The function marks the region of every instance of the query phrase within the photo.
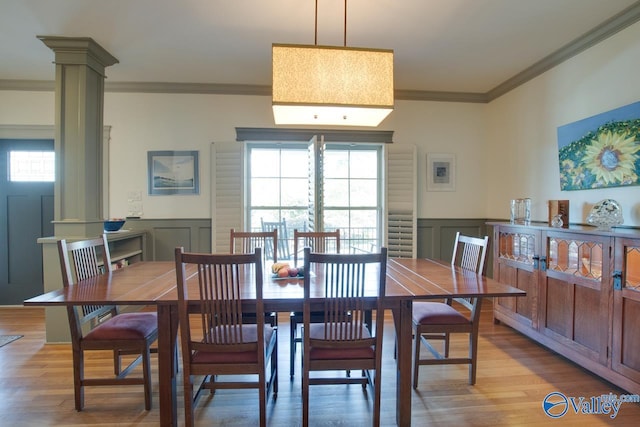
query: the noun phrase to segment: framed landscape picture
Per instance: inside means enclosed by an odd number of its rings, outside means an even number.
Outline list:
[[[198,151],[148,151],[148,177],[149,195],[155,195],[192,194],[199,194],[199,180]]]
[[[427,191],[455,191],[455,156],[452,154],[427,153]]]

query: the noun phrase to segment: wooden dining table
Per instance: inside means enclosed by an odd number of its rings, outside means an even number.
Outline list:
[[[58,306],[104,304],[113,304],[127,306],[155,306],[158,314],[159,407],[161,426],[177,426],[176,355],[175,349],[178,329],[178,316],[175,266],[173,262],[146,261],[136,263],[114,272],[81,281],[75,285],[46,293],[23,302],[29,306]],[[397,342],[396,385],[396,420],[398,426],[411,426],[412,319],[411,314],[413,301],[457,297],[510,297],[525,296],[524,291],[498,282],[490,278],[435,260],[390,258],[387,263],[386,289],[383,301],[384,309],[392,310]],[[277,278],[265,272],[263,286],[264,310],[279,312],[303,311],[303,284],[300,278]],[[247,279],[246,298],[249,305],[252,297],[251,281]],[[377,298],[377,295],[370,294],[369,298]],[[321,301],[321,295],[316,295],[317,300]],[[187,271],[188,276],[195,271]]]

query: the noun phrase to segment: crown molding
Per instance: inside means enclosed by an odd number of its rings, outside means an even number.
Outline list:
[[[46,91],[55,92],[55,80],[24,80],[4,79],[0,79],[0,90],[4,90],[8,91],[12,90],[21,91]]]
[[[394,97],[397,100],[435,101],[448,102],[479,103],[488,103],[487,95],[483,93],[463,92],[428,91],[408,90],[395,90]]]
[[[271,86],[261,85],[223,84],[193,83],[149,82],[113,82],[105,81],[105,92],[124,92],[157,93],[210,94],[235,95],[272,96]],[[487,102],[486,95],[481,93],[448,92],[405,90],[395,90],[394,99],[405,100],[418,100],[460,102]]]
[[[640,20],[640,0],[629,7],[556,51],[519,73],[500,84],[486,93],[488,103],[558,65],[587,49],[610,37],[615,34]]]
[[[196,83],[145,82],[111,82],[107,80],[105,84],[105,92],[122,93],[160,93],[241,95],[272,96],[271,87],[264,85],[218,84]],[[393,97],[397,100],[434,101],[452,102],[483,103],[489,102],[485,93],[448,92],[406,90],[395,90]],[[55,81],[33,80],[18,80],[0,79],[0,90],[37,91],[55,91]]]
[[[113,82],[105,81],[105,92],[120,93],[163,93],[186,94],[210,94],[233,95],[271,96],[271,87],[258,85],[189,83],[149,82]],[[400,100],[431,101],[476,103],[488,103],[486,94],[480,93],[450,92],[406,90],[395,90],[393,99]],[[55,91],[55,81],[33,80],[18,80],[0,79],[0,90],[33,91]]]
[[[115,82],[105,81],[105,92],[130,92],[153,93],[172,93],[195,94],[211,94],[234,95],[246,95],[271,96],[271,87],[264,85],[223,84],[203,83],[182,83],[160,82]]]

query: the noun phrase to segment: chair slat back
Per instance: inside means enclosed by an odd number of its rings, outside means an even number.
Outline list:
[[[64,239],[57,242],[64,288],[83,280],[112,272],[111,260],[106,236],[104,233],[101,237],[73,242],[68,242]],[[86,305],[78,307],[69,307],[68,311],[72,335],[82,337],[82,325],[89,322],[95,325],[102,318],[108,314],[117,315],[116,307],[109,305]]]
[[[223,351],[246,351],[257,348],[264,341],[261,332],[254,336],[247,336],[243,327],[242,290],[247,279],[255,277],[256,307],[257,314],[263,312],[262,289],[262,249],[258,247],[253,254],[218,255],[214,254],[184,253],[183,248],[176,248],[175,253],[180,323],[184,330],[183,350],[190,354],[194,350]],[[186,266],[191,264],[197,269],[192,280],[197,280],[197,295],[188,295]],[[197,305],[197,323],[190,322],[188,302],[190,299],[199,301]],[[264,329],[264,316],[256,316],[259,332]]]
[[[477,273],[482,274],[484,270],[484,266],[488,244],[488,236],[481,238],[472,237],[463,235],[459,232],[457,232],[453,250],[451,265],[457,265],[465,269],[473,271]]]
[[[479,238],[463,235],[457,231],[452,257],[451,264],[460,266],[464,269],[472,271],[478,274],[482,274],[484,270],[484,266],[488,244],[488,235],[483,238]],[[456,301],[464,306],[472,312],[471,316],[475,321],[479,316],[479,305],[476,298],[456,298]]]
[[[77,280],[81,280],[99,275],[103,273],[103,267],[98,260],[99,258],[96,246],[86,246],[71,250],[71,252]]]
[[[380,310],[380,301],[384,298],[386,278],[386,248],[382,248],[381,253],[373,254],[331,254],[313,253],[307,246],[304,250],[305,265],[304,292],[305,297],[304,306],[305,326],[309,322],[311,310],[310,301],[311,273],[315,271],[317,276],[323,282],[324,310],[325,327],[324,332],[324,340],[338,342],[351,341],[362,345],[362,341],[369,341],[375,344],[375,338],[368,338],[363,335],[366,324],[365,311],[373,308],[365,305],[365,292],[368,279],[367,275],[374,274],[378,275],[375,281],[378,287],[378,294],[377,305],[374,309]],[[366,268],[370,264],[378,264],[375,270]],[[380,317],[382,312],[378,311]]]
[[[291,256],[290,251],[290,244],[286,222],[284,218],[280,222],[264,221],[261,217],[261,225],[262,231],[269,232],[274,229],[278,229],[277,256],[280,260],[290,259]],[[269,247],[265,247],[265,258],[268,259],[272,258],[272,254],[266,252]]]
[[[235,231],[235,229],[230,229],[230,254],[253,254],[257,248],[262,248],[261,253],[266,257],[267,253],[272,255],[273,262],[277,262],[277,251],[274,251],[274,248],[278,247],[278,231],[277,228],[270,231],[256,232]],[[269,258],[271,261],[271,256]]]
[[[294,228],[294,264],[297,265],[298,254],[300,249],[306,247],[311,247],[311,252],[318,253],[340,253],[340,230],[318,232],[310,231],[299,231]]]

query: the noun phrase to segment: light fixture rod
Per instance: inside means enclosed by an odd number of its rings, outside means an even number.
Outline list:
[[[347,45],[347,0],[345,0],[344,3],[344,47],[348,46]]]
[[[343,46],[347,48],[347,0],[344,0],[344,25],[343,42]],[[315,20],[314,41],[314,45],[317,46],[318,44],[318,0],[315,0]]]
[[[317,39],[318,35],[318,0],[316,0],[315,3],[315,32],[314,45],[316,45],[317,47],[318,41]]]

